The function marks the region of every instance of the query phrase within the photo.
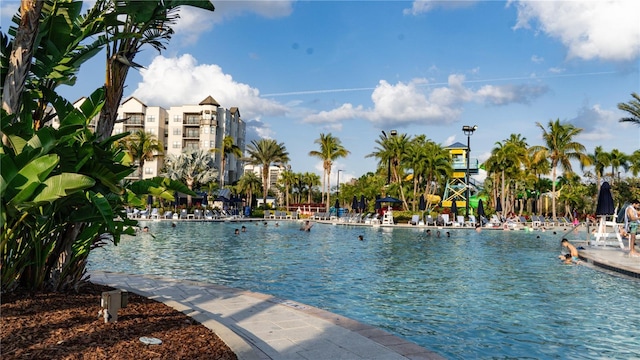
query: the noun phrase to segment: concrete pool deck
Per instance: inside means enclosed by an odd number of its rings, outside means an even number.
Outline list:
[[[377,328],[314,307],[268,295],[217,285],[194,281],[170,279],[145,275],[134,275],[97,271],[89,272],[91,282],[129,291],[166,304],[184,313],[213,331],[232,349],[241,360],[289,359],[296,360],[323,359],[378,359],[382,360],[421,359],[445,359],[440,355]]]

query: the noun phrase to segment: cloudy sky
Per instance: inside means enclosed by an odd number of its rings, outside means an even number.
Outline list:
[[[640,128],[617,121],[626,115],[617,109],[617,103],[631,101],[631,92],[640,92],[639,62],[640,56],[640,1],[621,1],[291,1],[213,1],[217,11],[210,13],[184,8],[174,38],[162,55],[147,47],[134,61],[145,66],[144,71],[131,71],[124,97],[135,96],[150,106],[196,104],[210,94],[225,108],[237,106],[248,125],[248,142],[265,136],[284,143],[289,151],[293,171],[322,173],[320,160],[308,156],[321,132],[334,134],[352,154],[336,162],[333,173],[333,184],[338,169],[342,169],[341,182],[376,169],[376,159],[364,157],[372,152],[382,131],[394,130],[411,135],[423,134],[442,145],[468,141],[460,128],[464,125],[478,125],[478,129],[471,139],[472,156],[485,160],[496,143],[517,132],[532,145],[541,144],[541,131],[535,124],[559,119],[585,129],[578,140],[591,152],[598,144],[608,151],[615,148],[629,154],[640,147]],[[86,95],[103,83],[104,58],[99,57],[83,68],[78,85],[61,90],[70,101]],[[18,2],[2,1],[3,25]]]

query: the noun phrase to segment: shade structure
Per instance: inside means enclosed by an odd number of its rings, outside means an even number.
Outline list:
[[[367,204],[366,205],[366,200],[364,195],[361,195],[359,204],[359,208],[363,213],[366,208]]]
[[[418,207],[420,211],[424,211],[426,208],[426,204],[424,194],[421,194],[419,201]]]
[[[352,201],[352,203],[351,207],[354,212],[359,209],[359,203],[356,195],[354,195]]]
[[[498,197],[496,201],[496,206],[495,208],[496,212],[501,212],[503,211],[500,197]]]
[[[453,213],[454,218],[457,217],[458,213],[457,204],[455,200],[452,201],[451,210],[452,215]]]
[[[483,200],[481,199],[479,199],[477,209],[477,213],[478,217],[485,217],[485,213],[484,209]]]
[[[613,199],[611,193],[611,189],[609,183],[605,181],[601,186],[600,191],[598,195],[598,199],[596,209],[596,215],[604,216],[605,215],[614,215],[615,209]]]
[[[382,203],[386,202],[393,203],[397,203],[402,202],[402,201],[396,198],[390,197],[383,197],[385,198],[380,198],[376,200],[376,203]]]

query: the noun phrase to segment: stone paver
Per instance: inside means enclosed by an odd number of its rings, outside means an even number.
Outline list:
[[[90,278],[92,282],[130,291],[164,303],[190,316],[213,331],[235,352],[239,359],[289,359],[293,360],[338,359],[354,360],[363,359],[397,360],[406,359],[444,359],[435,353],[384,331],[323,310],[289,300],[284,300],[268,295],[194,281],[182,281],[151,276],[104,272],[90,272]]]

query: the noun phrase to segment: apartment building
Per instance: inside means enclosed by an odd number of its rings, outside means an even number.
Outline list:
[[[273,190],[278,200],[278,203],[282,203],[283,195],[278,188],[277,185],[280,176],[286,169],[282,166],[277,166],[271,165],[269,168],[269,173],[268,177],[267,190]],[[258,178],[262,181],[262,166],[258,165],[252,165],[248,164],[244,166],[244,172],[251,172],[255,173]]]
[[[163,143],[165,156],[171,155],[178,156],[184,152],[200,149],[206,151],[220,147],[225,136],[230,136],[234,139],[234,143],[244,152],[245,146],[246,126],[237,107],[223,108],[213,97],[209,96],[196,105],[188,105],[174,106],[168,109],[156,106],[148,106],[135,97],[131,97],[125,100],[118,109],[118,119],[124,119],[114,125],[114,134],[127,131],[132,132],[143,130],[156,136]],[[240,159],[231,154],[226,154],[225,163],[224,184],[236,182],[243,172],[243,165]],[[150,178],[160,174],[163,164],[164,156],[158,156],[155,160],[145,162],[143,172],[143,178]],[[222,154],[218,151],[213,154],[217,168],[221,169]],[[138,172],[131,177],[139,177]]]

